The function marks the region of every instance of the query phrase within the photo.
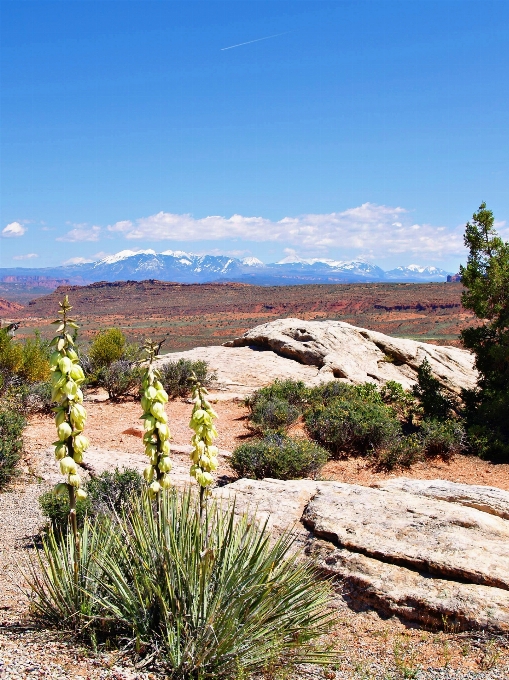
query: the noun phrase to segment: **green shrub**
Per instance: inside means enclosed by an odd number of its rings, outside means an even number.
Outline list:
[[[3,407],[0,411],[0,489],[12,478],[16,465],[20,459],[23,446],[22,432],[26,424],[24,416],[18,411]]]
[[[18,341],[8,333],[6,329],[0,329],[0,392],[4,392],[13,387],[18,389],[21,385],[45,381],[49,378],[49,342],[42,340],[36,331],[34,338],[28,338],[23,342]]]
[[[302,439],[295,439],[279,434],[271,434],[262,439],[245,443],[236,448],[232,455],[231,464],[235,471],[242,477],[261,479],[268,477],[279,479],[297,479],[314,476],[328,459],[328,454],[324,449],[312,442]]]
[[[350,453],[368,454],[375,450],[382,448],[389,442],[401,434],[401,427],[392,410],[383,404],[372,401],[365,402],[358,399],[343,399],[338,397],[334,399],[327,405],[314,408],[306,416],[306,426],[312,437],[335,454]]]
[[[118,328],[109,328],[98,333],[92,343],[89,352],[89,358],[95,370],[108,366],[117,361],[123,358],[126,344],[126,338],[123,332]]]
[[[143,483],[141,475],[134,469],[127,468],[117,469],[113,472],[106,471],[91,479],[83,486],[88,494],[86,499],[77,501],[77,517],[78,527],[82,529],[86,516],[108,515],[114,512],[120,513],[131,502],[133,498],[140,495]],[[65,533],[68,522],[69,510],[69,500],[67,495],[59,496],[55,495],[53,491],[49,491],[39,496],[39,504],[44,515],[55,533]]]
[[[262,432],[270,430],[279,431],[283,431],[298,419],[300,415],[299,408],[281,399],[274,398],[270,399],[258,399],[254,404],[251,412],[249,416],[249,420],[251,428],[257,431]]]
[[[142,369],[137,365],[133,364],[127,360],[121,359],[99,369],[96,375],[96,384],[106,390],[110,399],[114,401],[118,400],[123,396],[132,395],[137,392],[141,382]]]
[[[48,491],[39,496],[39,503],[43,516],[47,518],[49,525],[56,535],[65,534],[68,523],[70,508],[68,495],[57,495],[52,491]],[[76,513],[78,528],[83,528],[85,518],[91,507],[90,498],[76,501]]]
[[[140,495],[143,487],[143,480],[141,475],[136,469],[130,468],[116,469],[112,472],[106,471],[97,476],[92,478],[87,482],[86,489],[92,505],[92,514],[98,514],[104,512],[113,511],[119,514],[135,498]]]
[[[262,388],[256,391],[245,400],[246,405],[253,411],[260,400],[263,402],[276,400],[283,401],[301,410],[309,400],[310,391],[302,381],[295,381],[291,379],[283,380],[276,379],[271,385]]]
[[[37,331],[34,338],[27,338],[22,345],[22,362],[18,371],[21,378],[28,383],[40,383],[49,380],[50,374],[50,365],[49,361],[50,353],[49,341],[41,339],[40,335]]]
[[[81,551],[78,589],[73,579],[73,550],[71,532],[67,533],[67,542],[53,540],[53,534],[43,540],[43,550],[31,573],[31,585],[35,610],[42,619],[61,625],[75,623],[77,629],[91,637],[116,635],[119,642],[128,640],[128,647],[154,662],[172,679],[246,677],[281,659],[287,666],[305,662],[331,663],[331,655],[317,650],[310,643],[331,628],[331,616],[328,609],[330,586],[321,580],[312,565],[291,554],[293,538],[287,534],[274,541],[268,530],[247,516],[238,517],[233,506],[210,505],[201,520],[196,495],[168,490],[154,504],[145,492],[130,513],[108,519],[101,515],[94,523],[85,522]]]
[[[411,392],[405,390],[400,383],[393,381],[388,381],[380,390],[380,396],[383,402],[392,408],[400,420],[413,425],[414,418],[419,414],[419,409],[417,401]]]
[[[446,421],[430,420],[424,420],[421,426],[419,435],[426,455],[430,457],[439,457],[447,459],[456,454],[460,453],[465,447],[465,441],[466,437],[463,425],[458,421],[450,419]]]
[[[417,434],[412,434],[407,436],[397,436],[393,440],[386,442],[384,446],[373,452],[372,456],[375,467],[381,470],[390,470],[400,467],[407,468],[424,459],[423,445]]]
[[[23,395],[23,405],[28,412],[40,412],[48,414],[51,413],[54,403],[51,398],[52,396],[52,384],[48,381],[43,382],[39,382],[26,386],[26,391]]]
[[[209,372],[209,368],[207,362],[200,360],[179,359],[179,360],[166,362],[158,366],[161,376],[161,381],[165,390],[170,398],[185,397],[190,395],[192,386],[191,379],[193,373],[201,384],[206,387],[210,385],[216,378],[215,374]]]
[[[414,396],[419,400],[425,418],[440,420],[446,420],[449,416],[454,408],[454,402],[443,391],[439,381],[433,376],[429,362],[425,358],[418,369],[418,383],[414,386],[413,391]]]

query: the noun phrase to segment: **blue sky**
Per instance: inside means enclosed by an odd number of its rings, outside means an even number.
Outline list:
[[[295,256],[368,259],[387,269],[400,264],[435,264],[454,271],[463,259],[462,227],[483,199],[495,213],[502,235],[509,235],[509,1],[384,1],[238,1],[229,2],[111,1],[13,2],[1,2],[1,162],[0,267],[57,265],[76,258],[93,259],[128,248],[254,255],[267,262]]]

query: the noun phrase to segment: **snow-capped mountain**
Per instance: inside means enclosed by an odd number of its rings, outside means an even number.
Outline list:
[[[253,256],[241,259],[219,255],[199,255],[182,251],[167,250],[161,253],[149,249],[137,251],[124,250],[95,262],[40,269],[30,268],[0,269],[0,281],[4,277],[14,277],[18,280],[34,276],[80,284],[104,281],[156,279],[184,283],[199,283],[219,281],[243,282],[261,285],[283,285],[305,283],[341,283],[397,281],[417,282],[434,281],[446,281],[448,272],[433,266],[421,266],[417,265],[401,266],[386,272],[376,265],[359,260],[345,261],[318,258],[304,259],[291,256],[276,263],[266,264]]]
[[[433,266],[422,266],[414,264],[406,266],[400,266],[394,269],[385,272],[385,276],[387,280],[396,280],[400,281],[405,280],[410,280],[414,281],[418,280],[429,281],[447,281],[447,276],[450,272],[444,270]]]

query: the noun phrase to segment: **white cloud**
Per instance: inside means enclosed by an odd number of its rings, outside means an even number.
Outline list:
[[[91,263],[95,261],[96,260],[85,258],[86,257],[81,257],[77,256],[79,257],[73,257],[68,259],[61,263],[65,266],[66,265],[84,264],[87,263]]]
[[[18,222],[13,222],[9,224],[2,230],[1,235],[4,238],[10,238],[21,237],[26,233],[27,229],[25,226]]]
[[[56,239],[57,241],[76,242],[93,242],[98,241],[101,233],[101,226],[89,226],[85,224],[80,224],[74,226],[76,227],[65,234],[65,235]]]
[[[329,249],[355,250],[366,254],[375,250],[378,258],[395,254],[446,256],[463,253],[463,226],[452,229],[424,224],[412,224],[404,208],[366,203],[360,206],[343,211],[326,214],[306,214],[274,221],[261,217],[245,217],[237,214],[229,218],[214,216],[196,219],[190,214],[176,214],[161,212],[135,221],[125,220],[108,226],[108,231],[120,234],[130,240],[144,239],[151,240],[201,241],[231,239],[260,242],[280,242],[307,252],[323,252]]]
[[[27,254],[17,255],[12,258],[14,260],[26,260],[36,258],[38,257],[38,254],[34,253],[29,253]]]

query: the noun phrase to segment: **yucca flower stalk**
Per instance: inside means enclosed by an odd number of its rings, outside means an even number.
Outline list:
[[[195,377],[194,373],[192,377],[193,382],[192,395],[194,404],[189,426],[194,432],[191,441],[193,449],[190,455],[192,463],[190,470],[190,475],[195,478],[200,487],[200,514],[202,513],[204,500],[207,494],[208,488],[213,482],[212,472],[218,468],[218,449],[213,443],[218,434],[213,422],[218,417],[206,398],[208,392]]]
[[[52,399],[57,405],[54,409],[58,440],[54,442],[56,459],[60,464],[60,470],[67,478],[66,482],[57,484],[54,490],[57,495],[68,493],[70,510],[69,517],[74,536],[74,545],[79,556],[79,540],[76,515],[76,500],[86,498],[86,492],[80,488],[81,480],[78,471],[83,459],[83,454],[90,444],[83,432],[87,415],[82,403],[83,395],[80,385],[85,381],[85,375],[79,363],[79,359],[74,347],[74,342],[69,330],[79,327],[68,315],[72,308],[66,295],[60,305],[58,314],[62,317],[51,323],[58,324],[57,334],[50,344],[54,349],[50,358],[52,393]],[[74,566],[77,568],[77,559]]]
[[[145,350],[148,356],[148,364],[142,380],[142,392],[141,403],[143,410],[142,418],[144,422],[144,437],[145,451],[150,461],[149,465],[144,469],[143,476],[148,484],[151,497],[156,497],[162,489],[168,489],[171,485],[171,479],[169,473],[171,469],[170,450],[170,431],[168,425],[168,420],[165,410],[165,405],[168,401],[168,396],[161,382],[159,370],[154,367],[153,363],[159,345],[149,340],[145,344]]]

